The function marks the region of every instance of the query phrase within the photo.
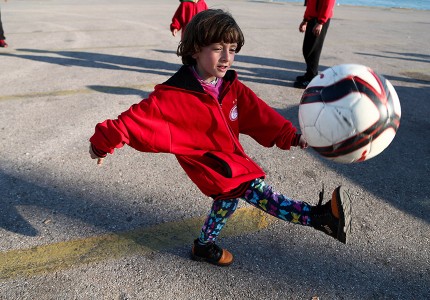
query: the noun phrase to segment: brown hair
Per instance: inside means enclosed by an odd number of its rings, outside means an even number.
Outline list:
[[[220,9],[208,9],[195,15],[185,28],[184,36],[177,49],[177,55],[182,57],[182,63],[185,65],[195,65],[196,61],[192,56],[200,51],[202,47],[210,46],[210,44],[223,42],[226,43],[237,43],[236,53],[238,53],[244,44],[244,37],[240,28],[230,13],[225,12]]]

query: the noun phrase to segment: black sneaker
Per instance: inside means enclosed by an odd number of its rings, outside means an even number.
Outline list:
[[[346,244],[347,236],[351,231],[351,203],[349,194],[344,187],[340,186],[333,190],[332,199],[323,205],[321,205],[323,199],[324,189],[320,193],[320,197],[318,205],[311,208],[311,225],[316,229],[321,231]]]
[[[295,88],[306,89],[306,88],[310,82],[310,80],[306,80],[302,81],[296,80],[298,81],[295,81],[293,85]]]
[[[209,243],[205,245],[201,245],[198,241],[198,238],[194,242],[191,253],[192,259],[199,261],[204,261],[216,265],[222,266],[226,266],[230,265],[233,261],[233,256],[230,252],[226,250],[221,248],[214,243]]]
[[[307,77],[306,74],[305,75],[301,75],[296,77],[296,81],[304,81],[308,79],[308,75]]]
[[[297,76],[296,79],[296,81],[311,81],[315,76],[310,75],[306,73],[307,74]]]
[[[299,88],[305,89],[307,86],[312,80],[315,76],[314,75],[310,75],[307,73],[303,74],[305,75],[301,75],[296,77],[296,81],[294,83],[294,87]]]

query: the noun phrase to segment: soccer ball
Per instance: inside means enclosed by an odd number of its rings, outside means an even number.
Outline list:
[[[303,93],[299,107],[299,121],[301,131],[310,146],[318,153],[327,159],[342,163],[350,163],[364,161],[376,156],[384,150],[391,143],[395,136],[400,123],[401,107],[396,91],[389,81],[366,66],[354,64],[342,64],[327,69],[322,72],[311,81]]]

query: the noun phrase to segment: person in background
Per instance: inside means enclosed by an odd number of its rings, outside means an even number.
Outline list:
[[[161,152],[174,154],[184,171],[203,193],[213,199],[212,206],[199,234],[192,245],[191,258],[225,267],[233,262],[233,256],[229,251],[218,246],[215,242],[228,219],[237,209],[239,200],[245,201],[267,213],[287,222],[312,227],[344,243],[350,231],[351,211],[350,198],[345,188],[340,186],[334,190],[329,201],[322,205],[323,191],[317,205],[311,205],[305,202],[292,199],[275,191],[265,180],[265,172],[254,160],[247,155],[239,139],[240,134],[249,135],[261,145],[267,147],[276,146],[286,151],[293,147],[307,148],[307,142],[291,123],[257,96],[252,90],[239,80],[236,72],[230,69],[235,57],[245,43],[241,29],[230,14],[218,9],[208,9],[196,15],[187,26],[184,37],[179,44],[177,53],[182,59],[183,66],[168,81],[158,85],[148,97],[119,115],[117,119],[108,119],[96,125],[95,132],[90,139],[89,154],[100,165],[105,157],[126,144],[141,152]],[[173,188],[165,193],[175,193]]]
[[[4,37],[4,32],[2,23],[1,18],[1,10],[0,12],[0,47],[4,47],[4,48],[8,47],[8,45],[5,40],[6,40],[5,35]],[[4,1],[7,2],[7,0]]]
[[[206,2],[203,0],[180,0],[180,4],[175,13],[172,19],[172,23],[170,25],[170,29],[173,36],[176,36],[177,32],[181,30],[181,38],[183,38],[184,30],[186,26],[195,15],[200,12],[208,9]]]
[[[326,34],[329,27],[330,21],[333,15],[333,9],[335,4],[335,0],[306,0],[305,3],[306,7],[303,20],[299,26],[299,31],[305,33],[302,50],[306,65],[306,70],[305,74],[297,77],[293,87],[304,89],[309,83],[318,73],[319,62]]]

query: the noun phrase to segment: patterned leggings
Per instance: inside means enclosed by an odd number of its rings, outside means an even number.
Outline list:
[[[293,223],[309,226],[310,222],[309,214],[311,206],[307,203],[290,199],[283,195],[273,191],[271,186],[266,184],[263,179],[255,179],[250,185],[244,196],[240,198],[221,200],[214,201],[210,212],[202,228],[199,239],[200,243],[214,242],[220,233],[227,221],[228,217],[232,215],[236,209],[239,199],[242,199],[267,213],[280,219]]]

